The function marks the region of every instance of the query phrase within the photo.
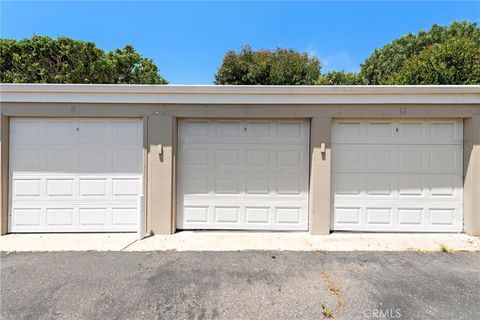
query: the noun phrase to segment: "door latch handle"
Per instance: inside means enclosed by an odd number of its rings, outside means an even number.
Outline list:
[[[326,147],[325,143],[321,143],[320,150],[321,153],[324,154],[326,153]]]

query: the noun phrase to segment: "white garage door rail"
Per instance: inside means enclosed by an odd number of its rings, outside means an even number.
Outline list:
[[[138,197],[141,192],[142,168],[142,121],[134,119],[52,119],[12,118],[10,125],[10,232],[53,232],[136,231],[139,211],[138,204]]]

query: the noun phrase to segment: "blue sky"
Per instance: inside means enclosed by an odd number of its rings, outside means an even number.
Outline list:
[[[101,1],[37,1],[33,2],[1,0],[1,37],[20,39],[34,35],[66,36],[81,40],[93,41],[102,49],[109,50],[132,43],[141,54],[153,59],[160,68],[161,74],[172,84],[210,84],[226,50],[239,48],[244,44],[251,44],[254,49],[284,47],[306,52],[319,57],[323,65],[322,71],[335,70],[358,71],[360,63],[375,49],[406,33],[429,28],[433,23],[448,24],[455,20],[467,20],[475,22],[480,21],[480,1],[461,2],[457,1],[414,1],[402,2],[384,1],[362,2],[358,1],[260,2],[223,2]]]

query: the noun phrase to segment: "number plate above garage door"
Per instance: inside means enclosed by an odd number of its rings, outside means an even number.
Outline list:
[[[307,120],[182,120],[179,127],[178,210],[177,225],[179,229],[304,230],[308,230],[308,188],[309,154],[309,125]]]

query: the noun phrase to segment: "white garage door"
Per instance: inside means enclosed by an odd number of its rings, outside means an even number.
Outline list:
[[[179,229],[243,229],[272,230],[308,230],[308,185],[309,125],[307,121],[299,120],[218,121],[214,120],[185,120],[180,122],[179,139],[180,150],[179,155],[178,221],[177,225]]]
[[[142,124],[140,120],[132,119],[124,120],[86,119],[47,119],[17,118],[11,120],[10,127],[10,232],[77,232],[100,231],[135,231],[139,212],[138,197],[142,189]]]
[[[332,166],[334,199],[333,230],[377,231],[458,232],[462,231],[462,155],[463,126],[461,120],[440,120],[436,121],[408,120],[339,120],[334,123],[332,140],[333,144]]]

